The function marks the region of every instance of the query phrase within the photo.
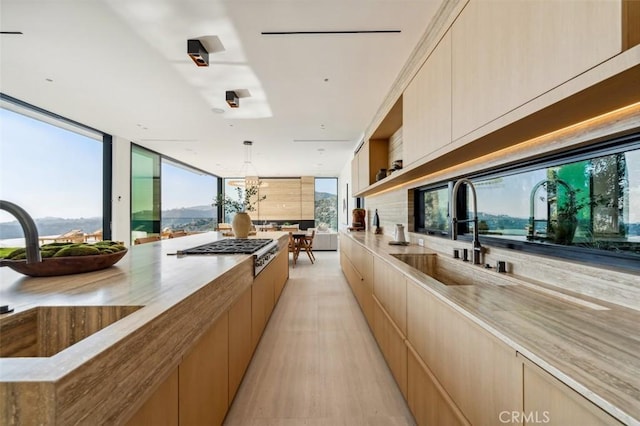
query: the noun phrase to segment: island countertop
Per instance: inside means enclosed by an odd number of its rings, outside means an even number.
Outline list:
[[[471,285],[445,285],[396,258],[391,254],[413,254],[436,253],[418,245],[402,246],[389,246],[390,237],[368,233],[343,233],[342,235],[353,240],[400,271],[414,282],[539,366],[625,424],[640,426],[640,312],[632,309],[580,295],[575,295],[561,290],[555,291],[545,287],[536,288],[519,277],[487,271],[480,266],[459,263],[459,268],[472,268],[473,275],[489,274],[489,280],[479,279]],[[488,282],[492,279],[511,281],[510,285],[497,285]]]
[[[103,423],[117,423],[127,419],[167,374],[178,365],[182,356],[207,327],[215,321],[253,281],[253,263],[251,255],[175,256],[176,251],[221,239],[220,233],[211,232],[130,247],[125,257],[115,265],[104,270],[68,276],[34,278],[25,276],[6,268],[0,268],[0,300],[15,310],[0,317],[1,321],[34,308],[53,306],[77,307],[112,306],[141,307],[123,318],[50,357],[0,357],[0,398],[3,402],[0,424],[13,424],[17,418],[10,406],[31,406],[33,413],[20,413],[22,423],[67,424],[80,422]],[[279,232],[262,232],[256,237],[278,239],[280,249],[286,249],[289,234]]]

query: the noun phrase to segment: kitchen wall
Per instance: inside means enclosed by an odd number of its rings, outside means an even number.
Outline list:
[[[636,96],[627,97],[626,93],[638,93],[638,70],[640,62],[640,46],[623,46],[621,40],[624,30],[619,21],[621,2],[563,4],[558,16],[567,13],[575,17],[570,26],[549,17],[548,31],[563,37],[527,37],[526,31],[545,33],[545,26],[530,28],[511,28],[515,39],[526,38],[523,43],[542,43],[525,49],[521,45],[501,42],[510,38],[495,21],[497,15],[484,7],[489,3],[471,0],[467,2],[452,2],[432,24],[411,57],[365,135],[373,134],[399,96],[405,91],[405,102],[415,102],[405,107],[405,121],[409,115],[413,122],[404,123],[404,144],[405,178],[395,180],[398,184],[372,185],[373,189],[364,191],[367,214],[368,232],[372,232],[371,219],[377,208],[384,234],[393,236],[395,224],[404,224],[413,243],[423,240],[425,245],[443,255],[451,256],[452,250],[465,244],[411,232],[414,226],[412,193],[415,188],[431,183],[445,181],[502,165],[522,162],[548,153],[564,151],[610,137],[640,131],[640,106]],[[640,288],[637,274],[490,247],[486,254],[486,263],[494,264],[498,260],[507,261],[511,273],[635,309],[640,309]],[[414,85],[417,74],[430,72],[429,63],[439,45],[440,52],[435,63],[440,66],[443,61],[442,50],[451,51],[452,89],[430,106],[429,77]],[[449,113],[451,122],[448,141],[413,119],[433,111]],[[593,44],[578,36],[595,25],[601,25],[606,36],[596,41],[598,48],[590,50]],[[528,20],[526,11],[516,9],[533,5],[519,2],[511,5],[515,10],[504,20]],[[474,32],[480,32],[486,43],[473,51]],[[455,24],[461,15],[466,22],[477,18],[474,28]],[[351,173],[345,170],[341,175],[340,188],[344,186]],[[621,78],[617,86],[615,77],[632,72],[632,79]],[[419,114],[407,115],[408,108],[420,108]],[[418,155],[406,147],[418,147],[425,150]],[[510,67],[490,68],[501,63],[510,63]],[[453,32],[452,42],[441,43]],[[571,62],[559,67],[553,65],[559,61]],[[473,87],[463,91],[463,85],[472,83]],[[417,135],[418,139],[407,143],[406,139]],[[437,109],[440,101],[449,108]],[[406,90],[414,90],[412,97],[406,96]],[[535,81],[536,89],[524,83]],[[561,38],[568,45],[558,46]],[[539,64],[535,67],[529,63],[532,59]],[[419,126],[408,130],[408,124]],[[465,63],[476,63],[466,68]],[[569,51],[562,50],[573,44]],[[616,101],[607,105],[609,99]]]
[[[131,205],[131,142],[121,137],[114,136],[112,144],[113,153],[112,190],[113,197],[112,202],[112,240],[125,242],[126,247],[131,245],[130,213]]]

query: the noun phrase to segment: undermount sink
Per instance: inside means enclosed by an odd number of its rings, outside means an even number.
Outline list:
[[[45,306],[34,308],[0,319],[0,357],[50,357],[136,311],[143,306]]]
[[[452,267],[449,262],[434,254],[406,254],[392,254],[392,256],[413,268],[433,278],[439,282],[447,286],[462,285],[468,285],[473,284],[472,277],[463,276],[460,270]]]

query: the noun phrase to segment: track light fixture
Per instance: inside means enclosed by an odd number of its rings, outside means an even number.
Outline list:
[[[202,67],[209,67],[209,53],[198,39],[189,39],[188,42],[188,54],[197,66]]]

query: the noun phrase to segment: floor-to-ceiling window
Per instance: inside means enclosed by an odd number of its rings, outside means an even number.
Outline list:
[[[334,231],[337,231],[338,223],[338,199],[337,195],[338,191],[338,178],[315,178],[315,221],[316,227],[321,228],[325,227]]]
[[[218,192],[218,177],[202,172],[169,159],[163,158],[161,172],[161,203],[162,207],[161,218],[161,226],[163,230],[184,230],[190,232],[212,231],[218,222],[217,209],[212,204]]]
[[[25,209],[34,219],[40,237],[59,236],[73,231],[77,234],[96,236],[109,235],[108,229],[103,233],[105,213],[111,207],[103,205],[103,192],[104,172],[111,173],[103,168],[104,148],[104,134],[2,94],[0,113],[0,198],[14,203]],[[6,246],[14,244],[22,245],[23,232],[15,218],[4,211],[0,211],[0,243]]]
[[[189,232],[213,231],[218,220],[216,207],[211,206],[218,192],[218,182],[219,178],[139,146],[132,144],[131,157],[131,221],[132,239],[155,235],[160,235],[164,232],[183,230]]]

